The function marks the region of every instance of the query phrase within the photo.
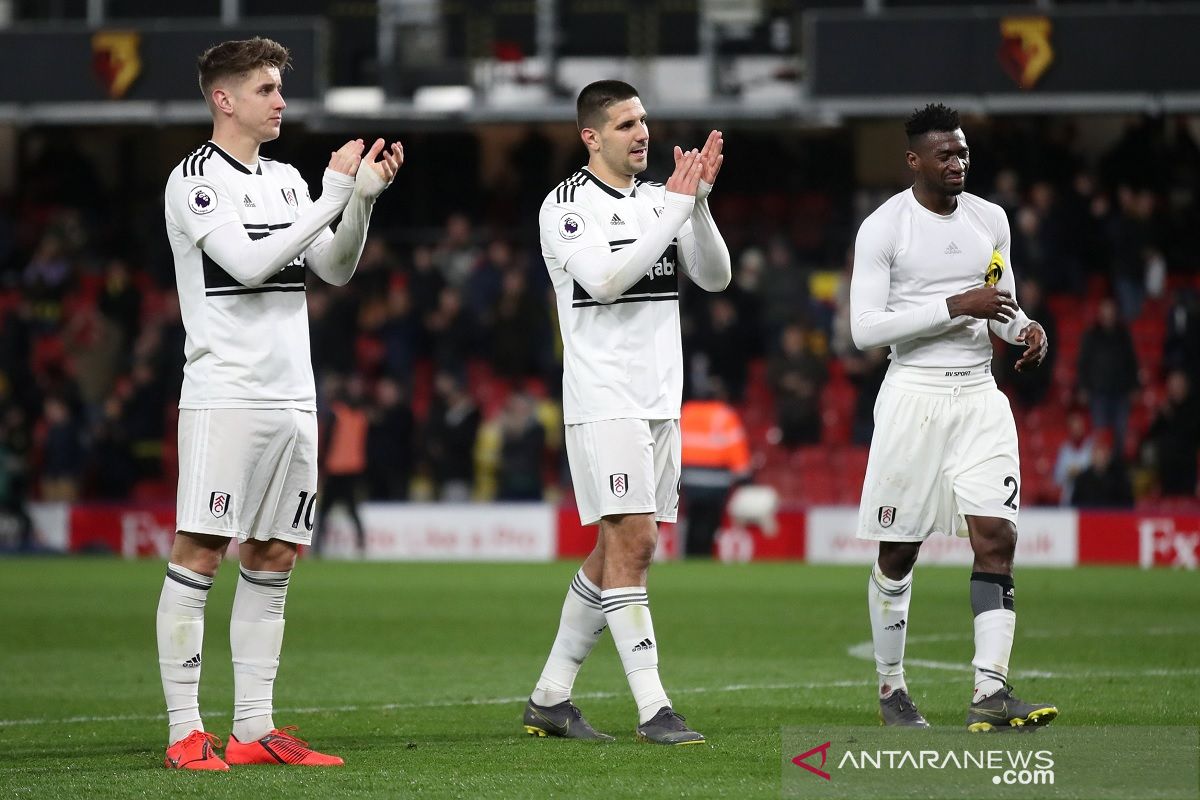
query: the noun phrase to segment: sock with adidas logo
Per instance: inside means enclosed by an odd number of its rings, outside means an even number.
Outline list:
[[[971,601],[974,618],[975,655],[972,662],[976,670],[972,703],[976,703],[1004,688],[1007,681],[1011,651],[1015,635],[1015,598],[1013,577],[1007,575],[977,572],[973,572],[971,578]]]
[[[562,608],[559,628],[548,659],[530,699],[539,706],[553,706],[569,699],[575,679],[584,661],[602,634],[607,624],[601,605],[601,590],[585,574],[582,567],[573,578]]]
[[[214,579],[169,562],[160,597],[156,618],[156,631],[161,678],[167,707],[169,728],[168,745],[175,743],[194,730],[204,730],[199,711],[198,692],[200,676],[205,604]]]
[[[284,630],[284,607],[291,572],[256,571],[241,567],[230,621],[230,640],[234,677],[234,709],[232,735],[242,743],[252,742],[268,734],[275,726],[273,720],[273,686],[278,668]]]
[[[879,686],[880,697],[885,699],[898,689],[907,691],[903,663],[906,640],[908,611],[911,595],[912,573],[897,581],[888,578],[876,563],[873,567],[868,584],[868,604]]]
[[[671,704],[662,685],[658,669],[658,653],[646,587],[629,587],[606,589],[601,592],[602,606],[639,712],[639,724],[647,722],[663,707]]]

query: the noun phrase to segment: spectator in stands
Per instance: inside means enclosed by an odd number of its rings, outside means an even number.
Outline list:
[[[33,545],[33,523],[27,509],[29,457],[31,443],[28,424],[23,410],[16,403],[5,403],[0,414],[0,511],[16,519],[18,523],[18,550],[31,550]]]
[[[71,502],[78,498],[80,471],[84,462],[84,449],[81,429],[68,404],[60,397],[51,395],[45,399],[43,415],[46,425],[41,445],[41,478],[42,496],[44,500]]]
[[[1015,364],[1022,356],[1023,348],[1008,346],[1004,350],[1004,384],[1012,390],[1016,399],[1026,408],[1040,405],[1045,399],[1053,383],[1054,362],[1057,356],[1057,348],[1052,348],[1039,369],[1016,371]],[[1037,280],[1022,277],[1017,295],[1019,305],[1031,319],[1037,319],[1045,330],[1048,341],[1056,341],[1057,329],[1053,312],[1044,302],[1042,288]]]
[[[521,266],[513,265],[501,276],[501,291],[487,315],[488,334],[487,338],[490,345],[490,361],[497,375],[512,379],[539,376],[548,371],[550,355],[548,345],[551,338],[551,327],[548,308],[543,298],[531,289],[526,271]]]
[[[127,394],[124,400],[123,426],[130,439],[136,471],[139,478],[154,479],[163,475],[163,445],[165,434],[165,421],[168,396],[162,374],[154,369],[152,362],[148,356],[136,361],[131,374]]]
[[[413,370],[420,351],[423,332],[418,312],[414,309],[409,288],[402,282],[396,282],[389,288],[385,316],[379,331],[384,350],[384,367],[388,375],[406,386],[411,385]]]
[[[100,418],[92,425],[89,458],[89,469],[91,490],[97,498],[105,500],[123,500],[129,498],[138,476],[129,434],[124,424],[125,414],[122,400],[119,394],[114,393],[105,400]]]
[[[1200,376],[1200,298],[1195,290],[1185,287],[1177,292],[1167,314],[1166,333],[1164,342],[1163,367],[1168,370],[1179,369],[1189,375]]]
[[[1022,277],[1031,277],[1039,280],[1049,278],[1057,266],[1051,263],[1049,249],[1042,234],[1041,219],[1037,211],[1032,206],[1022,206],[1016,211],[1012,234],[1011,261],[1022,268]]]
[[[460,290],[448,284],[442,289],[437,307],[426,319],[426,327],[433,343],[433,357],[438,370],[464,374],[468,361],[479,355],[480,339],[479,327],[474,317],[464,309]]]
[[[686,523],[685,553],[690,558],[710,558],[730,493],[736,484],[749,478],[751,463],[746,432],[721,380],[713,377],[699,398],[690,400],[682,406],[680,423],[682,444],[681,494],[683,498]]]
[[[1065,506],[1073,504],[1073,491],[1075,479],[1091,464],[1092,456],[1093,438],[1089,435],[1086,414],[1082,408],[1072,408],[1066,416],[1067,437],[1061,444],[1057,454],[1053,472],[1053,478],[1060,491],[1060,504]]]
[[[515,267],[512,245],[506,240],[501,238],[493,238],[488,244],[485,252],[476,262],[466,281],[464,288],[465,305],[476,318],[489,316],[502,293],[504,275]]]
[[[319,494],[320,501],[313,545],[314,552],[320,553],[324,545],[327,515],[332,507],[341,504],[348,514],[354,528],[359,554],[366,553],[365,531],[358,510],[362,485],[367,468],[367,446],[369,422],[365,401],[365,389],[362,378],[352,374],[343,385],[339,378],[329,381],[331,400],[324,422],[325,430],[320,438],[322,487]]]
[[[369,411],[370,426],[367,447],[367,480],[368,496],[373,500],[408,500],[414,454],[414,415],[402,384],[391,377],[383,377],[377,383],[375,389],[375,402]]]
[[[810,297],[807,272],[800,266],[789,243],[781,236],[775,236],[768,245],[766,253],[766,267],[762,275],[763,327],[768,342],[777,342],[784,328],[794,321],[806,322]]]
[[[438,307],[443,289],[447,284],[435,265],[432,248],[422,245],[414,248],[412,254],[412,266],[408,276],[407,286],[409,291],[412,307],[420,314],[425,316]],[[423,334],[418,349],[419,356],[427,356],[433,353],[434,337],[427,331],[427,320],[422,327]]]
[[[768,376],[776,401],[777,422],[782,436],[781,443],[788,447],[817,443],[821,437],[821,391],[827,377],[827,369],[823,360],[811,352],[809,344],[809,332],[799,323],[791,323],[784,328],[781,335],[779,352],[770,359],[768,366]]]
[[[1109,243],[1112,254],[1112,279],[1123,319],[1130,321],[1139,317],[1146,293],[1147,279],[1156,272],[1165,269],[1158,227],[1155,221],[1156,197],[1148,189],[1135,189],[1128,185],[1121,185],[1117,192],[1118,208],[1110,220],[1108,229]]]
[[[137,339],[141,324],[142,293],[134,284],[129,264],[124,258],[115,257],[108,260],[105,270],[105,279],[97,301],[97,308],[101,315],[118,329],[121,335],[121,347],[129,347]]]
[[[67,255],[65,245],[57,235],[50,233],[43,237],[24,272],[25,296],[32,301],[35,324],[41,333],[52,333],[61,321],[63,300],[67,292],[72,275],[72,265]]]
[[[1076,477],[1072,493],[1073,505],[1077,507],[1108,508],[1131,508],[1135,502],[1130,477],[1119,454],[1114,451],[1112,434],[1105,430],[1095,434],[1090,465]]]
[[[459,289],[464,288],[479,258],[479,250],[474,241],[471,221],[465,213],[455,212],[447,217],[442,237],[432,253],[433,261],[446,283]]]
[[[1110,296],[1100,301],[1094,325],[1083,335],[1078,362],[1078,379],[1080,399],[1090,407],[1092,424],[1096,429],[1107,428],[1111,430],[1119,452],[1123,452],[1132,393],[1139,387],[1138,364],[1131,334],[1127,326],[1118,317],[1117,304]]]
[[[539,501],[543,499],[544,488],[542,470],[546,449],[546,431],[535,414],[535,408],[530,397],[519,390],[509,395],[499,421],[501,442],[500,447],[499,472],[497,476],[497,499],[504,501]]]
[[[454,373],[442,371],[435,378],[435,398],[429,413],[423,435],[423,459],[435,485],[438,500],[454,502],[466,502],[472,497],[475,479],[474,453],[481,420],[480,412],[462,380]]]
[[[1200,403],[1191,387],[1189,375],[1182,370],[1172,370],[1166,378],[1166,397],[1147,432],[1142,450],[1143,463],[1154,471],[1161,494],[1170,497],[1197,497],[1197,460],[1200,455]]]
[[[704,376],[715,378],[721,382],[730,401],[740,402],[744,395],[747,378],[747,364],[745,327],[738,315],[738,308],[727,293],[706,298],[704,317],[689,341],[693,359],[702,355],[705,361]]]
[[[852,443],[859,445],[869,445],[874,432],[874,410],[875,402],[889,367],[889,348],[873,348],[866,351],[855,350],[853,355],[844,358],[843,362],[847,376],[856,388],[855,404],[852,422]]]

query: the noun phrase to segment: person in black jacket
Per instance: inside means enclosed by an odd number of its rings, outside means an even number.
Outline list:
[[[1078,379],[1081,398],[1090,408],[1093,426],[1098,429],[1109,428],[1113,435],[1118,454],[1123,453],[1132,393],[1139,387],[1138,362],[1129,328],[1119,319],[1116,302],[1111,298],[1104,298],[1098,307],[1096,321],[1083,337],[1078,360]]]

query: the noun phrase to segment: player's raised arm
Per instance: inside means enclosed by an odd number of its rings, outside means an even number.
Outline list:
[[[240,220],[231,220],[196,240],[197,244],[220,266],[240,283],[248,287],[258,286],[292,262],[316,240],[345,208],[355,187],[355,180],[352,170],[357,169],[363,147],[362,140],[352,140],[331,155],[330,164],[324,172],[321,197],[288,227],[260,239],[251,240]],[[204,178],[179,178],[180,184],[167,189],[176,194],[190,194],[193,184],[203,183]],[[232,198],[223,198],[218,191],[217,203],[233,204]]]
[[[335,285],[345,285],[354,274],[365,243],[371,214],[375,200],[391,183],[404,161],[403,145],[397,140],[385,151],[385,140],[379,137],[363,159],[354,162],[355,188],[333,238],[319,239],[306,250],[307,267],[324,280]]]
[[[602,303],[611,303],[637,282],[654,264],[668,247],[692,212],[703,166],[698,151],[692,150],[682,155],[666,185],[665,207],[657,223],[643,234],[635,243],[614,253],[606,244],[576,250],[563,261],[565,271],[594,299]],[[562,231],[549,231],[547,225],[559,226],[560,212],[581,211],[568,203],[546,206],[542,216],[542,225],[552,246],[561,246],[564,236]]]
[[[697,199],[689,219],[679,233],[679,252],[681,268],[695,284],[706,291],[715,292],[726,289],[732,278],[731,258],[708,205],[707,199],[723,163],[723,137],[720,131],[712,130],[698,156],[701,166],[701,173],[697,188]],[[677,166],[682,156],[681,148],[675,147]]]

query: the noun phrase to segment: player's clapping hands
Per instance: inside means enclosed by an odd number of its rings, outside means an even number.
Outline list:
[[[330,160],[327,168],[336,172],[347,175],[354,176],[358,170],[364,148],[364,140],[356,139],[346,143],[336,151],[332,152]]]
[[[710,188],[714,183],[723,163],[723,135],[721,131],[713,130],[709,135],[703,147],[700,152],[699,157],[703,165],[701,178],[704,183],[708,184]]]
[[[665,184],[666,191],[691,196],[696,195],[703,172],[703,163],[700,158],[700,153],[695,148],[685,152],[678,146],[674,146],[675,169]]]
[[[356,184],[356,191],[368,199],[375,199],[388,187],[404,162],[404,152],[402,144],[397,140],[385,151],[385,139],[378,138],[367,153],[357,171]]]

